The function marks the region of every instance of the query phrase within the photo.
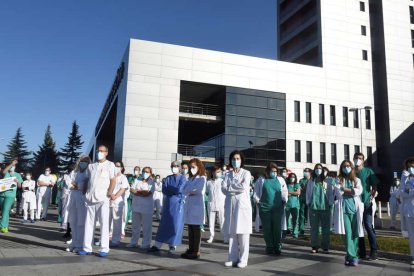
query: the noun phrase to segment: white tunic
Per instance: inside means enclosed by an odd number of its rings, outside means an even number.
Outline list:
[[[24,205],[25,203],[29,203],[30,205],[30,209],[32,210],[36,209],[36,201],[35,188],[36,182],[33,180],[25,180],[22,184],[23,193],[22,196]]]
[[[226,232],[231,235],[240,234],[252,234],[252,208],[250,198],[250,187],[251,173],[247,170],[241,168],[238,174],[233,171],[226,174],[225,178],[222,184],[222,192],[226,195],[225,204],[225,224]]]
[[[200,225],[204,224],[205,213],[204,202],[204,197],[206,185],[206,177],[197,175],[195,178],[191,177],[189,178],[184,187],[183,192],[186,196],[184,208],[184,223],[191,225]]]
[[[50,174],[50,175],[47,176],[43,174],[39,176],[38,181],[38,182],[43,181],[41,182],[49,183],[54,185],[55,184],[55,180],[54,176]],[[51,187],[47,186],[38,186],[37,191],[37,193],[42,195],[45,194],[46,191],[52,191]]]
[[[131,209],[133,212],[145,214],[152,214],[153,212],[153,195],[151,194],[148,196],[141,196],[133,195],[132,203],[131,205]],[[154,182],[151,178],[149,181],[144,181],[137,179],[135,179],[135,183],[130,188],[139,191],[149,191],[153,194],[155,187]]]
[[[127,179],[125,175],[121,174],[121,175],[116,177],[116,184],[112,194],[114,195],[118,193],[120,189],[121,189],[129,190],[129,184]],[[111,201],[111,207],[114,207],[120,205],[118,204],[124,201],[124,194],[113,201]]]
[[[162,190],[162,183],[161,181],[159,182],[154,182],[154,194],[153,196],[154,200],[158,199],[162,201],[163,197]]]
[[[86,199],[91,203],[96,203],[104,201],[107,197],[108,191],[110,184],[111,179],[115,178],[115,167],[114,163],[107,160],[103,162],[98,162],[91,164],[89,164],[88,169],[88,173],[90,177],[89,180],[86,195]]]
[[[225,200],[225,196],[222,191],[221,188],[223,180],[222,178],[220,178],[213,180],[209,180],[206,185],[206,194],[208,194],[208,210],[211,211],[223,211],[224,209]]]

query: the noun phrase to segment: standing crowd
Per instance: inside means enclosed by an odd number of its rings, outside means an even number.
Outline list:
[[[57,178],[51,172],[49,167],[35,182],[30,172],[24,174],[25,180],[14,170],[19,160],[14,160],[3,170],[4,178],[11,178],[16,183],[15,188],[0,192],[0,205],[2,212],[0,232],[8,233],[9,214],[16,197],[18,188],[22,191],[21,202],[17,201],[17,210],[23,209],[23,223],[33,223],[37,220],[46,220],[54,186],[58,187],[59,220],[61,229],[67,231],[66,236],[72,237],[67,250],[82,255],[92,255],[94,243],[100,247],[98,255],[102,257],[108,256],[110,249],[118,247],[125,236],[125,229],[130,222],[132,227],[131,242],[125,247],[145,249],[149,252],[158,252],[165,243],[171,253],[182,243],[184,224],[188,227],[188,248],[180,257],[194,260],[200,257],[201,238],[204,226],[208,221],[210,235],[206,243],[212,243],[216,238],[215,228],[217,219],[223,242],[229,245],[228,258],[223,265],[244,268],[248,265],[250,238],[253,228],[258,232],[262,228],[266,254],[278,255],[282,254],[282,238],[290,234],[296,238],[304,233],[306,221],[310,222],[310,253],[315,254],[329,254],[331,232],[343,235],[346,252],[345,266],[358,266],[359,259],[376,260],[378,250],[373,220],[376,209],[375,198],[379,181],[371,169],[364,167],[365,156],[361,153],[356,153],[352,162],[345,159],[339,166],[337,176],[319,163],[312,168],[305,168],[301,179],[284,167],[281,171],[273,161],[267,165],[263,173],[254,183],[250,171],[244,168],[245,160],[242,152],[236,150],[230,154],[228,165],[216,166],[211,170],[211,177],[201,161],[195,157],[185,164],[175,161],[171,163],[171,174],[162,179],[159,175],[154,175],[151,167],[135,167],[133,175],[127,176],[122,161],[111,162],[107,160],[108,148],[102,145],[98,147],[96,160],[93,164],[88,156],[81,156],[71,171]],[[410,240],[410,251],[414,260],[414,193],[414,157],[405,160],[401,181],[392,186],[390,204],[401,208],[401,228]],[[154,209],[159,224],[154,242],[152,242],[152,232]],[[370,249],[369,256],[365,249],[364,231],[368,237]],[[95,240],[95,229],[100,226],[100,240]]]

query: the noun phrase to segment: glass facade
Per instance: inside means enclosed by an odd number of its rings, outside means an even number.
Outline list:
[[[286,105],[285,94],[275,92],[271,92],[249,89],[230,87],[226,87],[226,94],[225,123],[225,136],[224,162],[228,163],[228,157],[233,150],[237,149],[244,153],[246,160],[246,166],[254,167],[256,166],[263,167],[272,161],[281,167],[286,167]]]

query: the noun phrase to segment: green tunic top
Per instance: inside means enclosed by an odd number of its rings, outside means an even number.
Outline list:
[[[369,208],[370,204],[370,197],[371,191],[372,189],[376,189],[379,182],[379,181],[375,174],[371,169],[363,167],[358,173],[357,171],[357,177],[361,180],[361,184],[363,189],[361,196],[360,195],[361,200],[364,204],[365,208]]]
[[[300,206],[299,200],[299,196],[295,195],[289,195],[288,197],[288,201],[286,205],[286,208],[299,208]],[[300,189],[300,184],[298,183],[296,184],[287,184],[288,192],[294,192]]]
[[[301,191],[301,193],[299,197],[300,202],[305,203],[306,203],[306,186],[308,179],[306,178],[302,178],[299,182],[299,186],[304,188]]]
[[[273,179],[265,179],[263,185],[262,190],[262,194],[260,200],[260,210],[264,212],[268,212],[272,210],[273,209],[281,208],[282,206],[282,200],[281,187],[280,183],[277,178]]]
[[[327,184],[324,182],[316,182],[314,186],[311,203],[310,206],[311,210],[329,210],[329,203],[325,192],[324,183],[326,188]]]
[[[5,191],[4,192],[0,192],[0,196],[2,197],[6,197],[15,198],[16,196],[17,189],[15,187],[14,189]],[[4,178],[15,177],[17,178],[19,184],[20,184],[24,181],[23,180],[20,174],[16,172],[12,173],[8,172],[4,175]]]
[[[355,204],[354,197],[353,195],[345,194],[343,196],[343,213],[346,214],[351,214],[351,215],[356,213],[356,208]],[[346,180],[345,183],[344,188],[350,189],[353,188],[353,185],[351,181],[350,180]]]

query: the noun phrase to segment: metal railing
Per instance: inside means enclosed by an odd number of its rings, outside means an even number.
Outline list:
[[[214,116],[220,116],[220,109],[219,105],[210,104],[198,103],[192,102],[180,101],[180,105],[179,112],[185,113],[196,114]]]
[[[183,144],[178,144],[178,153],[182,154],[183,156],[200,157],[216,158],[216,147],[210,146],[191,145]]]

